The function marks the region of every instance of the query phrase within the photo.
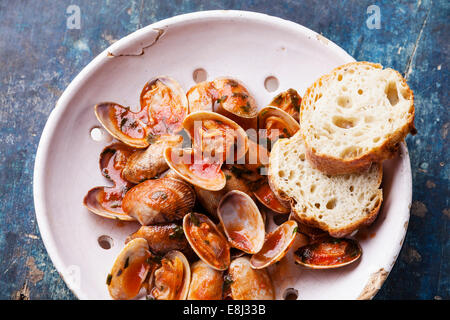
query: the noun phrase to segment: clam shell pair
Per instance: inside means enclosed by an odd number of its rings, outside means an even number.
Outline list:
[[[127,160],[133,153],[135,149],[121,143],[116,143],[104,148],[100,156],[99,164],[102,175],[108,180],[113,182],[113,187],[96,187],[90,190],[84,198],[83,203],[86,208],[92,212],[103,217],[111,219],[117,219],[125,221],[134,221],[135,219],[127,214],[122,209],[123,198],[128,190],[135,185],[124,179],[122,175],[122,171],[126,165]]]
[[[352,239],[345,239],[347,238],[340,239],[329,237],[329,236],[318,240],[308,245],[299,248],[294,254],[294,258],[297,264],[309,269],[331,269],[343,267],[355,262],[362,256],[362,250],[358,242]]]
[[[187,298],[189,287],[191,280],[191,269],[188,261],[182,253],[174,250],[167,253],[161,260],[158,266],[152,274],[149,281],[149,298],[159,300],[184,300]]]
[[[273,143],[279,138],[289,138],[295,134],[300,128],[299,123],[286,112],[276,107],[271,106],[267,106],[262,109],[258,114],[258,128],[260,133],[262,129],[265,130],[265,136]]]
[[[147,287],[151,298],[165,300],[182,300],[186,299],[191,277],[191,273],[189,263],[183,254],[177,250],[173,250],[164,255],[160,260],[149,251],[149,248],[146,240],[142,238],[137,238],[130,241],[122,250],[116,259],[107,279],[108,290],[112,298],[118,300],[127,300],[135,298],[139,296],[143,288]]]
[[[170,251],[175,250],[182,252],[188,259],[194,258],[195,254],[186,239],[182,226],[177,223],[165,223],[163,224],[159,224],[146,226],[142,226],[134,233],[127,237],[126,242],[127,243],[137,238],[143,238],[147,241],[150,251],[157,255],[162,256]]]
[[[331,269],[343,267],[353,263],[360,259],[362,255],[362,249],[359,243],[355,239],[341,238],[333,238],[326,232],[320,229],[306,225],[302,223],[298,222],[298,232],[304,235],[309,239],[309,243],[297,249],[294,253],[294,259],[296,263],[307,269]],[[296,220],[295,215],[291,214],[289,219]]]
[[[266,269],[259,270],[253,269],[251,265],[249,257],[240,257],[233,260],[230,264],[228,271],[225,275],[222,271],[215,270],[201,260],[193,264],[191,268],[192,274],[188,297],[189,300],[220,300],[223,298],[237,300],[272,300],[275,296],[275,291],[270,277]]]
[[[241,126],[245,130],[251,128],[256,130],[257,120],[257,106],[255,100],[243,83],[237,80],[230,78],[219,78],[209,82],[201,82],[190,89],[187,94],[188,101],[191,108],[191,112],[200,111],[213,111],[222,115],[232,120]]]
[[[147,148],[157,136],[177,134],[182,128],[181,123],[189,112],[187,99],[181,86],[172,78],[165,76],[160,76],[149,81],[144,87],[140,96],[140,101],[141,109],[137,112],[133,112],[128,108],[112,102],[107,102],[101,103],[95,106],[95,113],[97,118],[108,132],[117,139],[130,146],[137,148]]]
[[[258,208],[252,199],[246,194],[240,191],[234,190],[223,196],[217,208],[217,213],[222,231],[205,215],[194,213],[185,216],[183,222],[183,229],[187,239],[193,249],[202,260],[211,267],[220,271],[226,270],[230,263],[230,246],[245,253],[253,255],[251,259],[252,265],[255,269],[262,269],[282,259],[292,244],[295,238],[295,229],[298,224],[294,221],[288,221],[266,236],[264,222]]]

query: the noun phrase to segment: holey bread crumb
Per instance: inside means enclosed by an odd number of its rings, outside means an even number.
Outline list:
[[[382,166],[377,163],[372,164],[368,169],[362,172],[342,175],[328,175],[313,167],[306,157],[306,150],[299,132],[290,139],[281,139],[276,142],[270,154],[269,163],[269,184],[277,196],[285,200],[290,200],[293,212],[300,222],[326,231],[334,237],[342,237],[348,235],[362,226],[371,224],[376,217],[382,202],[382,191],[380,187],[382,176]]]
[[[328,174],[341,174],[355,172],[366,169],[374,162],[380,162],[395,155],[399,144],[410,132],[415,134],[414,121],[414,104],[413,93],[408,86],[404,78],[396,71],[392,69],[385,69],[380,65],[367,62],[354,62],[339,67],[316,81],[306,92],[302,100],[300,122],[307,152],[308,159],[319,169]]]

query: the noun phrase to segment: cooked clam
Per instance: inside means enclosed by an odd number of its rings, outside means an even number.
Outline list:
[[[86,208],[97,215],[112,219],[118,219],[126,221],[134,221],[135,219],[125,213],[122,209],[122,202],[126,192],[135,185],[125,180],[122,176],[122,171],[128,159],[135,149],[121,143],[116,143],[104,148],[100,156],[100,169],[104,177],[113,182],[113,187],[95,187],[88,192],[84,198],[83,203]]]
[[[196,152],[192,149],[185,149],[169,147],[165,149],[164,156],[166,161],[170,168],[178,174],[178,176],[191,184],[206,190],[217,191],[225,187],[226,181],[225,175],[221,169],[222,163],[212,159],[204,158],[203,157],[200,152]]]
[[[235,122],[224,116],[213,112],[203,111],[198,111],[188,115],[183,122],[183,126],[190,136],[193,144],[193,148],[197,150],[201,150],[204,157],[216,158],[220,161],[224,161],[228,159],[232,162],[243,157],[247,153],[248,147],[248,137],[244,130]]]
[[[184,235],[183,228],[181,225],[174,223],[166,223],[168,224],[163,224],[147,226],[141,226],[136,232],[132,234],[126,239],[126,243],[137,238],[143,238],[147,240],[149,248],[152,252],[158,255],[163,255],[172,250],[176,250],[180,251],[189,258],[195,256],[191,248]]]
[[[123,200],[122,207],[125,213],[133,217],[143,225],[170,222],[181,219],[188,213],[192,211],[195,203],[195,191],[185,182],[177,179],[167,178],[162,178],[154,180],[147,180],[135,186],[127,192]]]
[[[119,300],[132,299],[138,295],[151,267],[150,259],[152,255],[149,251],[147,240],[138,238],[131,241],[125,246],[116,259],[110,273],[108,274],[107,281],[108,289],[110,294],[113,299],[121,299]]]
[[[254,201],[246,194],[240,191],[235,190],[227,193],[221,200],[217,210],[217,213],[226,235],[231,246],[250,254],[256,254],[262,247],[264,242],[265,232],[265,226],[261,215]]]
[[[241,257],[232,261],[230,265],[226,281],[230,289],[230,297],[234,300],[271,300],[275,298],[275,291],[267,270],[257,270],[253,268],[248,257]]]
[[[203,189],[199,187],[195,186],[194,187],[198,201],[206,210],[211,216],[217,217],[217,209],[222,198],[227,192],[234,190],[242,191],[248,195],[252,196],[252,193],[249,184],[246,180],[242,178],[237,176],[228,166],[223,166],[222,170],[226,178],[226,183],[224,188],[218,191],[211,191]]]
[[[230,247],[226,238],[213,222],[205,215],[196,213],[192,213],[183,217],[183,229],[186,237],[191,246],[198,256],[206,263],[213,268],[220,271],[227,269],[230,263]]]
[[[286,91],[282,92],[275,97],[271,102],[269,106],[277,107],[286,112],[291,116],[298,122],[299,120],[299,116],[301,101],[302,101],[301,97],[296,90],[291,88]]]
[[[234,79],[228,78],[219,78],[211,82],[216,94],[216,98],[214,106],[214,111],[231,119],[237,123],[245,130],[250,129],[248,128],[256,129],[257,123],[257,108],[256,101],[242,83]]]
[[[229,78],[220,78],[210,82],[201,82],[190,89],[187,94],[188,99],[191,112],[200,111],[213,111],[223,115],[239,124],[245,130],[251,128],[256,129],[257,121],[257,108],[255,100],[250,94],[243,84],[236,80]]]
[[[361,257],[362,251],[360,246],[357,241],[350,239],[340,239],[329,237],[322,239],[320,239],[308,245],[299,248],[294,254],[295,261],[299,264],[307,268],[314,269],[329,269],[343,267],[356,261]]]
[[[218,99],[216,91],[213,87],[211,82],[205,81],[197,84],[189,89],[187,93],[187,98],[189,106],[190,112],[203,111],[213,111],[214,105],[214,100]]]
[[[222,300],[223,284],[223,272],[214,269],[201,260],[194,263],[191,267],[191,281],[188,295],[187,300]]]
[[[263,108],[258,114],[258,127],[260,131],[265,129],[265,133],[264,137],[270,141],[270,146],[268,146],[269,151],[271,149],[271,145],[273,145],[278,138],[289,138],[295,134],[300,128],[299,123],[286,112],[276,107],[269,106]],[[261,136],[259,139],[261,140]]]
[[[261,269],[266,267],[277,262],[283,258],[293,243],[297,232],[297,223],[292,220],[288,220],[279,226],[273,231],[267,235],[263,246],[261,250],[256,254],[252,256],[251,260],[251,264],[253,268],[257,269]]]
[[[277,213],[283,214],[287,214],[291,212],[290,204],[277,198],[275,194],[272,190],[269,185],[266,177],[262,177],[260,182],[254,184],[254,190],[253,192],[255,196],[259,201],[261,203],[268,208],[273,211]]]
[[[137,150],[130,156],[122,173],[125,179],[129,181],[137,184],[145,180],[153,178],[167,170],[169,167],[164,158],[164,151],[166,147],[177,147],[181,145],[183,137],[179,135],[162,135],[154,143],[150,144],[148,148],[144,150]]]
[[[180,131],[182,128],[181,124],[188,112],[188,105],[186,97],[180,85],[173,79],[165,76],[161,76],[149,81],[144,87],[140,95],[141,110],[137,112],[133,112],[128,108],[112,102],[106,102],[95,105],[95,113],[97,118],[111,135],[128,145],[138,148],[146,148],[155,137],[166,134],[174,134]]]
[[[185,300],[187,296],[191,279],[191,272],[189,264],[185,256],[180,251],[174,250],[169,252],[162,258],[159,266],[155,270],[150,278],[149,295],[152,298],[158,300]]]

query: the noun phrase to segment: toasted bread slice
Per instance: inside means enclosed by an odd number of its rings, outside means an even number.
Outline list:
[[[328,174],[342,174],[360,171],[368,168],[372,162],[380,162],[395,155],[399,144],[409,132],[415,134],[414,121],[414,102],[413,93],[408,86],[404,78],[396,71],[392,69],[385,69],[380,65],[367,62],[355,62],[340,66],[317,80],[306,92],[302,100],[300,122],[303,137],[307,151],[307,157],[313,163],[315,167]]]
[[[374,163],[364,172],[341,175],[328,175],[317,169],[306,159],[306,150],[299,131],[291,139],[281,139],[276,142],[270,154],[268,175],[271,188],[280,199],[290,201],[293,213],[300,222],[310,226],[320,228],[335,237],[342,237],[348,235],[362,226],[371,224],[375,220],[382,202],[382,191],[380,187],[382,179],[382,164]]]

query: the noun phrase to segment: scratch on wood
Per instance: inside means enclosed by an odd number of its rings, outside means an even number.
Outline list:
[[[35,261],[33,257],[28,257],[26,261],[26,265],[28,268],[28,276],[30,281],[34,284],[35,284],[43,279],[44,273],[44,272],[36,267]]]
[[[26,280],[23,285],[21,289],[15,292],[12,297],[13,300],[30,300],[30,291],[28,285],[28,281]]]
[[[35,240],[39,239],[39,237],[35,235],[31,234],[25,234],[25,236],[31,239]]]
[[[362,33],[359,38],[357,43],[353,51],[352,56],[355,56],[359,51],[360,50],[365,37],[364,38],[364,33]]]
[[[142,28],[142,23],[141,23],[143,8],[144,4],[144,0],[141,0],[141,3],[139,13],[139,18],[138,27],[139,29]]]
[[[404,72],[404,77],[407,81],[409,77],[409,76],[412,71],[412,63],[414,59],[418,45],[421,39],[423,31],[425,27],[431,11],[433,3],[431,1],[430,6],[430,7],[424,20],[415,43],[413,49],[412,53],[409,58]]]

